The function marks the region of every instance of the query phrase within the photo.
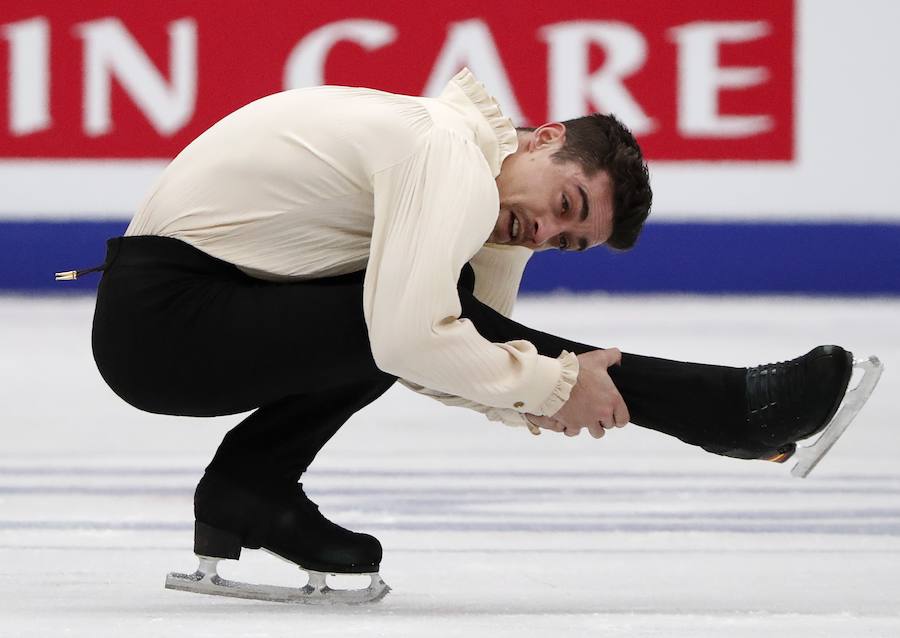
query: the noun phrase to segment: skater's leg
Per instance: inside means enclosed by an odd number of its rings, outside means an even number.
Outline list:
[[[621,365],[612,367],[608,372],[628,407],[632,423],[674,436],[687,443],[700,446],[710,452],[743,458],[765,458],[779,454],[785,441],[766,442],[758,423],[748,417],[747,368],[689,363],[627,353],[623,353]],[[461,279],[459,290],[463,316],[473,322],[480,334],[492,342],[503,342],[518,339],[530,341],[542,355],[556,357],[564,350],[580,354],[599,348],[528,328],[504,316],[477,300],[473,294],[474,274],[468,270]],[[835,394],[842,397],[846,384],[835,383]],[[823,425],[833,412],[826,406],[823,413]]]
[[[94,328],[94,348],[98,364],[109,384],[128,401],[147,411],[204,416],[258,409],[227,435],[212,465],[213,469],[262,483],[279,479],[295,483],[317,452],[349,416],[382,394],[395,380],[378,369],[372,357],[362,307],[362,273],[292,284],[260,281],[177,240],[154,237],[112,239],[108,265],[99,289]]]
[[[320,450],[351,415],[384,393],[396,379],[379,371],[372,379],[312,394],[286,398],[257,410],[226,435],[196,490],[194,502],[196,525],[195,553],[228,557],[217,545],[216,538],[236,538],[239,546],[254,548],[263,547],[308,569],[327,572],[377,572],[382,556],[381,543],[371,535],[352,532],[329,521],[307,497],[297,482]]]
[[[226,435],[207,471],[228,475],[246,484],[277,483],[296,483],[320,450],[350,416],[382,395],[396,380],[389,375],[381,373],[372,379],[315,393],[289,397],[259,408]]]
[[[215,538],[237,537],[240,546],[254,548],[263,547],[308,569],[319,571],[376,572],[382,557],[382,547],[375,537],[349,531],[329,521],[307,497],[297,482],[319,451],[352,414],[382,394],[395,381],[388,374],[379,378],[309,395],[291,397],[259,409],[227,434],[196,490],[193,509],[197,523],[196,554],[226,557],[216,545]]]
[[[374,365],[362,311],[362,273],[299,283],[272,283],[248,277],[233,266],[210,257],[181,242],[155,237],[115,239],[100,288],[94,325],[94,350],[98,366],[111,387],[130,403],[151,412],[203,416],[258,409],[228,435],[195,492],[195,552],[217,558],[238,558],[241,547],[264,547],[311,570],[338,572],[374,572],[381,561],[381,546],[375,537],[346,530],[326,519],[297,484],[297,479],[321,448],[352,413],[381,395],[395,380]]]
[[[130,237],[111,240],[107,268],[99,286],[92,341],[96,362],[105,380],[123,399],[146,411],[177,415],[208,416],[245,412],[289,398],[375,380],[381,375],[371,355],[362,302],[363,272],[330,278],[292,283],[270,282],[249,277],[230,264],[217,260],[182,242],[163,237]]]

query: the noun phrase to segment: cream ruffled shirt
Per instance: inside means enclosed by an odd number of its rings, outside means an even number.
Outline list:
[[[522,413],[554,414],[568,398],[579,372],[576,356],[565,352],[557,359],[541,356],[527,340],[493,344],[480,336],[469,320],[459,318],[461,307],[455,285],[464,263],[471,262],[476,273],[476,298],[509,316],[530,250],[486,243],[499,215],[499,198],[495,180],[504,159],[518,148],[515,128],[470,72],[463,69],[437,98],[420,98],[349,87],[319,87],[289,91],[262,98],[225,117],[190,144],[168,166],[126,231],[126,235],[158,235],[180,239],[215,257],[234,264],[252,276],[274,280],[299,280],[337,275],[365,269],[364,312],[374,359],[381,369],[402,379],[407,386],[449,404],[471,408],[511,425],[526,425]]]

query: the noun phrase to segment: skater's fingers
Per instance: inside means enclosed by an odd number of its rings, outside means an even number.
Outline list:
[[[525,419],[531,423],[531,424],[540,428],[558,432],[562,432],[564,429],[564,425],[555,419],[547,416],[541,415],[525,414]]]
[[[617,392],[614,396],[607,400],[606,404],[599,410],[598,421],[604,429],[609,429],[615,426],[615,414],[618,407],[619,399]]]
[[[599,422],[593,424],[588,426],[588,430],[591,436],[596,439],[602,438],[605,434],[606,426]]]
[[[565,426],[563,431],[566,436],[571,437],[575,437],[579,435],[581,430],[581,426]]]
[[[550,420],[548,424],[542,427],[549,430],[556,432],[562,432],[565,430],[565,426],[559,422],[554,420]]]
[[[617,365],[621,364],[621,359],[622,355],[621,351],[617,348],[610,348],[603,351],[607,356],[607,367],[613,365]]]
[[[623,427],[630,422],[630,415],[627,406],[621,396],[619,395],[617,399],[613,413],[613,422],[616,427]]]

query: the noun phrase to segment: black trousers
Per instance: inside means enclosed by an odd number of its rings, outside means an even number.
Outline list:
[[[351,415],[383,394],[397,379],[378,369],[372,357],[362,308],[364,272],[299,282],[270,282],[250,277],[231,264],[212,257],[177,239],[147,236],[110,239],[97,299],[92,336],[94,357],[101,375],[115,393],[140,410],[171,415],[216,416],[256,410],[226,435],[208,469],[242,481],[263,484],[297,480],[323,446]],[[629,407],[633,423],[669,434],[714,452],[726,455],[742,445],[744,417],[743,369],[693,364],[624,353],[622,363],[609,371]],[[556,356],[564,349],[581,353],[597,348],[533,330],[499,314],[473,297],[474,273],[467,265],[458,284],[463,313],[488,340],[496,342],[529,339],[543,355]]]

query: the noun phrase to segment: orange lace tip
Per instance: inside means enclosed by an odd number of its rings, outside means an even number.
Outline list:
[[[791,450],[777,453],[773,456],[764,458],[764,460],[776,463],[783,463],[789,459],[793,454],[795,450]]]

